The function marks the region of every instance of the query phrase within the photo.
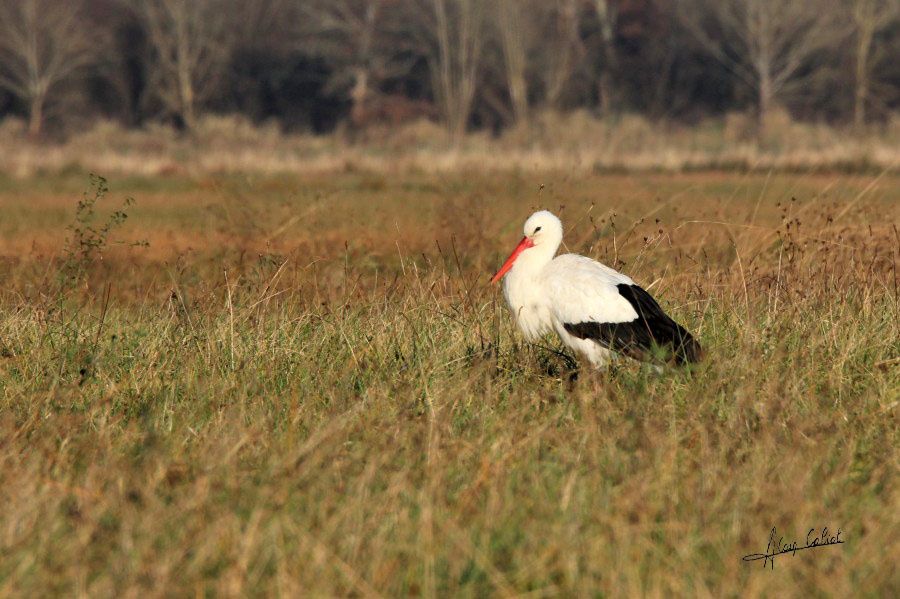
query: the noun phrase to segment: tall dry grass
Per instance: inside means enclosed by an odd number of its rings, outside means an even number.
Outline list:
[[[754,133],[754,118],[741,114],[731,114],[722,119],[710,119],[694,126],[649,121],[635,114],[599,121],[584,110],[566,114],[546,113],[536,115],[531,124],[493,137],[486,133],[472,133],[454,145],[442,127],[426,120],[396,127],[375,127],[352,135],[345,132],[324,136],[281,133],[275,124],[256,126],[239,117],[206,116],[189,136],[152,123],[143,129],[124,129],[114,122],[98,122],[92,129],[57,143],[35,143],[25,135],[25,123],[9,118],[0,123],[0,172],[19,177],[83,170],[111,174],[148,176],[256,172],[264,174],[297,173],[313,174],[357,170],[387,173],[416,172],[445,173],[463,170],[589,172],[653,171],[676,172],[697,170],[823,172],[834,171],[876,173],[900,165],[900,117],[860,134],[825,125],[793,122],[787,115],[776,112],[762,139]]]
[[[3,225],[0,304],[0,593],[8,595],[256,595],[379,596],[767,595],[802,590],[817,595],[893,595],[897,589],[897,403],[900,398],[897,177],[706,175],[384,175],[351,173],[319,178],[218,178],[195,181],[112,181],[111,209],[127,194],[137,201],[99,250],[81,254],[77,235],[62,244],[82,180],[21,183],[41,191],[42,204],[15,187],[0,193],[10,216]],[[568,247],[623,269],[648,288],[702,341],[710,356],[697,370],[656,373],[625,362],[604,373],[570,372],[554,341],[523,345],[487,276],[518,236],[521,220],[538,205],[562,212]],[[773,525],[789,539],[805,540],[809,528],[841,529],[846,544],[779,557],[774,570],[741,561],[742,555],[763,551]],[[30,249],[21,239],[45,239]]]

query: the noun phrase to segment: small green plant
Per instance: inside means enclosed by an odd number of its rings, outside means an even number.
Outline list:
[[[80,376],[79,385],[92,375],[100,338],[110,303],[111,283],[106,281],[100,294],[101,304],[95,332],[87,333],[80,313],[88,304],[81,301],[70,302],[75,290],[88,279],[88,275],[93,271],[111,242],[110,237],[114,230],[122,225],[128,217],[127,211],[134,203],[133,198],[127,197],[119,209],[113,210],[105,220],[99,222],[96,214],[97,204],[110,192],[107,180],[102,176],[90,174],[90,187],[76,204],[74,221],[68,226],[69,236],[64,247],[64,257],[58,273],[56,290],[49,295],[53,306],[50,311],[56,314],[56,338],[61,341],[60,350],[59,373],[61,377],[73,365]],[[148,245],[146,240],[127,244],[142,246]],[[88,296],[94,295],[88,287]]]
[[[104,177],[91,173],[90,178],[90,187],[76,204],[75,217],[74,221],[68,228],[71,235],[65,247],[65,258],[62,270],[64,287],[72,287],[84,278],[94,264],[102,260],[104,251],[108,248],[110,233],[124,223],[128,217],[127,211],[134,203],[133,197],[126,197],[121,207],[110,214],[101,227],[95,223],[96,206],[109,192],[108,182]],[[146,246],[147,242],[133,242],[133,245]]]

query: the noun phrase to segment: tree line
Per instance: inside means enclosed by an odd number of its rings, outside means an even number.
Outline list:
[[[731,111],[752,112],[761,131],[773,110],[786,110],[795,118],[864,125],[887,118],[900,104],[900,0],[66,0],[0,0],[0,115],[22,115],[32,136],[83,125],[92,118],[116,119],[129,127],[164,121],[190,131],[205,112],[242,114],[255,121],[278,120],[286,130],[325,132],[343,123],[352,129],[425,117],[441,121],[455,137],[471,129],[498,130],[528,122],[536,111],[586,109],[602,117],[635,112],[653,119],[694,120]]]

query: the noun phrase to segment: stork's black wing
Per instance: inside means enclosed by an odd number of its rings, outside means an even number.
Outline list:
[[[610,323],[594,322],[564,323],[564,327],[571,334],[581,339],[591,339],[605,347],[639,360],[645,360],[653,357],[654,348],[663,352],[667,360],[672,360],[678,365],[699,361],[702,356],[702,348],[689,332],[666,315],[652,296],[638,285],[620,284],[616,286],[620,295],[630,303],[638,314],[637,318],[629,322]]]

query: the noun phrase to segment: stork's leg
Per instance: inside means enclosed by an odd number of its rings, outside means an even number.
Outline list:
[[[607,369],[615,357],[611,351],[594,341],[589,339],[579,339],[571,336],[567,343],[571,348],[590,364],[593,369],[598,370],[603,370]]]
[[[614,354],[611,351],[595,342],[591,343],[591,352],[588,358],[595,369],[599,370],[603,370],[608,368],[615,358]]]

